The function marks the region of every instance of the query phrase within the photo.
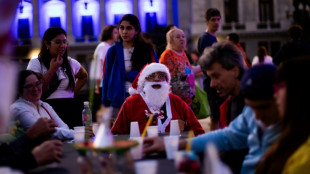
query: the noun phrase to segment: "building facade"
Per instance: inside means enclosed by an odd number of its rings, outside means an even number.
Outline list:
[[[273,56],[278,50],[282,44],[288,41],[287,30],[293,22],[293,13],[294,11],[293,0],[23,0],[17,10],[17,16],[13,26],[16,30],[13,32],[16,39],[16,43],[17,47],[26,47],[30,44],[33,51],[23,58],[36,57],[30,54],[36,54],[40,46],[43,33],[49,26],[54,25],[63,27],[67,31],[69,43],[70,56],[77,59],[87,68],[92,55],[98,42],[101,29],[108,24],[117,23],[123,13],[132,13],[138,16],[141,22],[143,32],[153,31],[155,25],[162,26],[173,24],[184,30],[188,40],[188,50],[196,49],[198,37],[205,31],[206,27],[204,16],[207,9],[213,7],[219,9],[222,15],[222,21],[217,36],[219,41],[225,39],[227,34],[232,33],[237,33],[240,37],[240,43],[244,48],[250,60],[255,56],[258,46],[265,45],[269,54]],[[18,20],[26,17],[25,12],[30,12],[28,19],[28,30],[20,27],[24,25],[25,20]],[[92,12],[86,11],[92,8]]]

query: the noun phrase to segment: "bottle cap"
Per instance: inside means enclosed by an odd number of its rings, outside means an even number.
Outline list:
[[[89,106],[89,102],[88,101],[84,101],[84,106]]]

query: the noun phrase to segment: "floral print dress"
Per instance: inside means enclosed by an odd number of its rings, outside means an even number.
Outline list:
[[[181,55],[176,54],[173,50],[169,49],[166,49],[162,54],[160,58],[159,62],[166,65],[168,68],[170,72],[171,78],[171,84],[170,82],[172,93],[180,97],[189,105],[191,105],[193,97],[194,97],[195,93],[195,77],[193,72],[191,68],[190,62],[189,62],[186,54],[183,50],[183,54]]]

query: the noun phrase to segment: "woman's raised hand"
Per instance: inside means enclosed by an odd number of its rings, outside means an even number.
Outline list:
[[[55,57],[51,59],[50,65],[50,69],[54,70],[55,71],[61,66],[63,62],[63,57],[62,59],[61,55],[58,54],[56,58]]]

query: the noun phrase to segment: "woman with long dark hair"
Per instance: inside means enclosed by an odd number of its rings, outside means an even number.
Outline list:
[[[131,84],[145,64],[154,62],[158,62],[155,51],[151,45],[145,42],[141,34],[141,29],[139,19],[135,15],[131,14],[127,14],[122,17],[119,23],[119,36],[120,42],[116,42],[115,45],[110,48],[107,53],[105,61],[104,76],[102,91],[102,98],[104,106],[113,106],[113,118],[116,118],[119,109],[125,100],[128,95],[129,97],[128,91],[131,86]]]
[[[273,60],[271,56],[268,55],[267,50],[265,46],[259,46],[258,50],[257,51],[257,56],[254,57],[252,62],[252,66],[262,64],[273,64]]]
[[[291,173],[297,174],[302,173],[309,173],[310,169],[310,131],[309,127],[310,123],[310,114],[309,110],[310,102],[310,85],[308,81],[310,70],[310,57],[305,57],[301,58],[295,58],[285,62],[280,65],[276,75],[275,94],[274,93],[278,107],[279,113],[282,118],[282,129],[281,134],[278,140],[266,153],[257,167],[257,173],[260,174]]]
[[[42,99],[49,103],[64,122],[71,128],[82,124],[81,114],[77,107],[78,107],[74,99],[74,94],[80,90],[83,85],[87,82],[88,75],[85,69],[81,66],[79,62],[72,58],[68,56],[68,44],[67,35],[65,31],[61,28],[57,27],[52,27],[47,29],[43,37],[40,52],[37,58],[31,60],[28,65],[27,69],[31,70],[38,73],[42,75],[43,83],[43,92]]]

